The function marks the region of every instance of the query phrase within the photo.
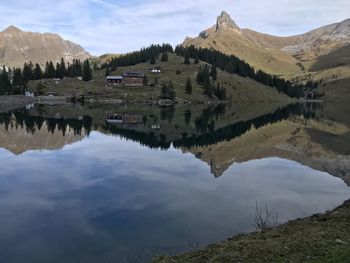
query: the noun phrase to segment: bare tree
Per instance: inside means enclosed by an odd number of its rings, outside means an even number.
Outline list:
[[[260,208],[258,204],[258,202],[256,202],[256,207],[255,214],[254,225],[257,229],[261,231],[265,231],[268,229],[274,228],[274,227],[278,226],[278,212],[273,209],[269,209],[268,205],[266,203],[264,208]]]

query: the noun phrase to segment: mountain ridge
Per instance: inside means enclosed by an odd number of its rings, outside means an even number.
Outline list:
[[[28,32],[24,31],[13,25],[11,25],[0,32],[0,64],[9,67],[22,67],[24,63],[30,61],[44,65],[48,61],[58,62],[62,57],[67,61],[71,61],[74,59],[79,59],[83,60],[91,57],[92,56],[79,45],[67,40],[64,40],[60,35],[53,33],[46,33]]]
[[[224,53],[237,56],[258,69],[261,69],[269,73],[281,75],[299,74],[303,72],[305,68],[309,70],[319,57],[326,55],[349,44],[350,44],[350,19],[346,19],[339,23],[335,23],[321,27],[299,35],[281,37],[258,32],[247,28],[241,29],[224,10],[218,17],[215,25],[203,31],[195,38],[186,37],[182,45],[187,46],[193,45],[198,47],[215,49]]]

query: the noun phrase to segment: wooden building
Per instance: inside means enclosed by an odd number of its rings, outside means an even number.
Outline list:
[[[148,70],[152,73],[154,73],[158,74],[162,73],[162,70],[160,66],[155,66],[157,67],[151,68]]]
[[[107,84],[114,85],[121,85],[123,82],[123,77],[121,76],[107,76],[106,79]]]
[[[144,84],[144,80],[145,76],[143,72],[139,71],[127,71],[123,72],[123,84],[126,86],[143,86]]]

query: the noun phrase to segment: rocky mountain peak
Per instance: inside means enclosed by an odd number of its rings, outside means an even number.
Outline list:
[[[228,13],[224,11],[223,10],[219,17],[218,15],[216,26],[216,31],[222,31],[228,29],[232,29],[237,32],[240,32],[240,28],[238,26],[232,19]]]
[[[18,33],[22,32],[20,29],[12,25],[10,25],[10,26],[6,28],[3,32],[6,33]]]

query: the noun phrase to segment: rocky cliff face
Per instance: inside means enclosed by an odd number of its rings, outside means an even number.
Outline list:
[[[0,33],[0,65],[4,65],[10,67],[22,67],[24,63],[30,61],[44,65],[48,61],[58,62],[63,57],[66,61],[70,61],[74,59],[79,59],[83,60],[92,56],[80,46],[69,41],[64,40],[58,34],[45,33],[43,34],[39,33],[25,32],[13,26],[11,26]]]
[[[218,15],[216,26],[216,31],[233,30],[236,32],[240,33],[240,29],[236,23],[232,20],[229,14],[224,11],[223,11],[219,17]]]

